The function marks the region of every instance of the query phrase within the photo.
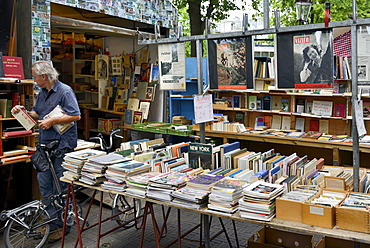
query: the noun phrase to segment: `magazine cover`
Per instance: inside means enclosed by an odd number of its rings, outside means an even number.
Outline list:
[[[249,37],[244,37],[242,38],[223,39],[211,40],[209,42],[209,63],[210,73],[211,89],[242,89],[253,88],[253,74],[248,75],[247,71],[253,71],[252,68],[251,42]],[[247,87],[248,83],[249,82],[250,87]],[[246,69],[250,67],[250,70]]]
[[[311,88],[332,88],[333,82],[333,61],[332,59],[333,49],[332,45],[333,41],[332,29],[322,30],[302,32],[277,33],[276,37],[277,42],[276,45],[277,54],[276,52],[277,80],[278,88]],[[314,78],[313,74],[310,78],[305,79],[300,77],[301,73],[305,68],[320,71],[320,76]],[[314,56],[314,48],[309,48],[312,44],[318,47],[319,52],[316,51],[317,55],[316,62],[309,61],[308,58],[304,63],[304,54],[308,54],[306,50],[310,50],[312,59]],[[323,73],[324,66],[327,71]],[[291,73],[293,69],[295,73]],[[329,54],[331,58],[328,58]],[[324,55],[326,55],[324,60]],[[322,62],[323,60],[327,62]]]
[[[293,36],[294,67],[294,74],[295,88],[332,88],[333,76],[333,70],[332,33],[330,32],[317,31],[310,34],[299,35]]]

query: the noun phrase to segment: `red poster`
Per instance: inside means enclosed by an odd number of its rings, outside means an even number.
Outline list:
[[[3,56],[4,72],[6,78],[13,78],[24,79],[24,72],[23,68],[22,57],[15,57],[7,56]]]

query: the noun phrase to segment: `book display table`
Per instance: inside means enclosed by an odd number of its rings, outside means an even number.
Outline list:
[[[181,241],[179,240],[200,226],[202,230],[200,237],[200,244],[204,244],[205,247],[210,247],[210,242],[213,237],[210,237],[210,230],[209,217],[218,217],[222,226],[222,218],[227,218],[236,221],[241,221],[255,224],[264,225],[289,231],[295,231],[315,235],[321,235],[363,243],[370,244],[370,234],[344,230],[335,227],[332,229],[314,226],[292,221],[284,220],[276,218],[269,222],[249,219],[239,217],[238,213],[228,216],[221,214],[207,212],[206,209],[193,209],[168,202],[165,202],[148,198],[145,198],[146,202],[144,209],[144,214],[139,216],[132,220],[128,220],[127,222],[135,221],[135,222],[142,218],[142,224],[136,226],[136,228],[142,228],[142,234],[140,243],[140,247],[143,247],[143,242],[148,214],[152,214],[153,227],[155,235],[157,247],[160,247],[160,241],[166,232],[166,223],[172,207],[178,210],[176,221],[178,222],[178,238],[171,244]],[[80,227],[80,222],[77,210],[75,215],[77,226],[78,237],[75,244],[75,248],[79,243],[79,247],[83,247],[82,238],[83,231],[98,226],[98,236],[97,247],[99,247],[100,238],[121,227],[118,226],[107,232],[101,234],[101,227],[104,222],[118,216],[116,215],[103,219],[102,216],[102,201],[100,201],[99,219],[98,223],[92,224],[85,228],[85,221]],[[189,231],[183,234],[181,234],[180,210],[192,211],[200,214],[202,219],[200,225],[194,227]],[[73,204],[76,204],[76,200],[72,191],[73,185],[78,185],[93,189],[95,190],[95,193],[99,191],[102,199],[104,193],[109,193],[127,195],[124,193],[103,189],[99,186],[90,186],[77,181],[71,181],[61,178],[61,181],[69,183],[67,195],[67,199],[72,198]],[[153,208],[153,204],[157,204],[162,206],[163,218],[163,225],[160,227],[154,215]],[[92,203],[90,205],[86,213],[85,220],[86,220]],[[170,207],[165,214],[163,206]],[[237,230],[234,230],[236,241],[238,238]],[[61,248],[64,244],[64,237],[62,238]],[[229,239],[225,230],[223,229],[228,239]],[[124,211],[132,210],[131,208]],[[237,243],[239,247],[238,240]]]

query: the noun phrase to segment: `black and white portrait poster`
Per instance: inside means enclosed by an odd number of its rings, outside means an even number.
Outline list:
[[[331,28],[323,30],[300,32],[280,33],[276,35],[277,39],[277,56],[277,80],[278,88],[298,88],[305,89],[328,88],[332,88],[333,82],[333,37]]]
[[[158,59],[160,62],[159,66],[160,84],[160,90],[165,90],[186,91],[185,70],[185,47],[184,43],[174,43],[172,44],[162,44],[158,45]]]
[[[370,70],[370,26],[359,26],[357,32],[358,41],[357,45],[358,57],[357,55],[358,60],[357,71],[358,81],[358,85],[365,86],[370,86],[370,74],[369,76]]]
[[[333,70],[332,33],[328,32],[316,31],[316,32],[309,34],[293,36],[294,66],[294,74],[295,88],[332,88],[333,76]]]

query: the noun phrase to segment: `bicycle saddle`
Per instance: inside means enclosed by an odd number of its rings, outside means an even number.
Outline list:
[[[42,147],[47,150],[51,150],[55,148],[59,143],[59,140],[55,140],[47,144],[41,144],[41,148]]]

